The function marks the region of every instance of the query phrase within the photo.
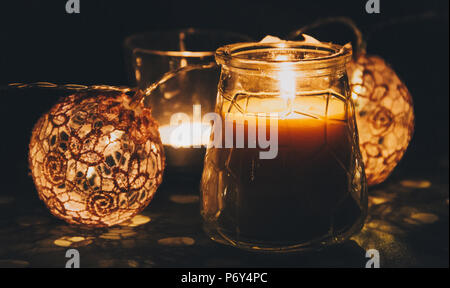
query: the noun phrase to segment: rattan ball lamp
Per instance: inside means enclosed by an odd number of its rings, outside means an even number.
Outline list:
[[[29,164],[32,176],[40,198],[46,205],[52,214],[72,224],[80,224],[97,227],[111,226],[126,221],[144,209],[150,202],[162,180],[164,165],[164,153],[156,123],[149,110],[141,105],[130,107],[131,97],[124,93],[113,91],[100,93],[78,92],[63,98],[47,113],[40,118],[34,128],[29,146]]]

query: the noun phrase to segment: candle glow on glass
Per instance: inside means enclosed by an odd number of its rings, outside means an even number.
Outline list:
[[[278,72],[279,82],[280,96],[285,102],[287,115],[292,111],[292,102],[295,97],[295,85],[296,87],[295,79],[295,74],[293,70],[289,67],[289,63],[283,62],[279,64],[281,65],[281,69],[279,73]],[[288,61],[288,55],[277,55],[276,60],[279,61]]]
[[[228,189],[239,183],[239,193],[238,220],[225,224],[223,231],[240,231],[240,235],[265,240],[281,239],[288,240],[307,236],[313,238],[328,231],[333,224],[326,222],[335,217],[334,213],[341,198],[346,200],[347,207],[342,209],[350,211],[346,220],[351,225],[358,222],[363,214],[360,207],[356,205],[348,192],[348,182],[350,181],[351,157],[355,143],[348,136],[348,114],[346,110],[345,97],[330,89],[302,93],[297,91],[297,81],[301,81],[298,72],[293,69],[289,62],[289,55],[284,54],[275,56],[280,68],[274,75],[279,94],[273,97],[251,97],[227,102],[222,107],[223,118],[226,113],[234,113],[233,121],[243,127],[248,139],[250,131],[260,131],[258,125],[267,125],[267,114],[276,113],[277,131],[277,156],[270,160],[258,161],[260,148],[224,149],[214,150],[206,160],[203,182],[204,214],[212,218],[228,213],[227,209],[217,197],[218,189],[231,193]],[[215,163],[220,163],[220,159],[227,159],[226,169],[221,168],[223,164],[219,164],[219,169],[246,180],[238,182],[229,176],[219,180],[211,167]],[[287,228],[293,221],[302,228],[300,232]],[[318,217],[325,220],[317,221],[318,225],[310,225],[307,219]],[[302,193],[300,189],[294,187],[311,187],[311,193]],[[211,183],[221,183],[210,190],[206,189]],[[233,128],[233,138],[237,138],[237,128]],[[225,236],[234,239],[235,235],[231,232]],[[322,181],[323,173],[327,174],[327,181]],[[317,206],[322,210],[321,215],[317,214]],[[265,132],[274,128],[266,126]],[[314,203],[305,206],[301,203]],[[292,212],[284,215],[284,211]]]

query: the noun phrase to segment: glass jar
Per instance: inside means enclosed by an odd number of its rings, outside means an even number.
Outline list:
[[[280,252],[315,249],[328,245],[344,241],[362,228],[367,211],[367,192],[366,181],[359,148],[353,103],[351,99],[345,65],[351,58],[351,47],[330,44],[283,41],[274,43],[236,43],[219,48],[216,52],[216,61],[222,67],[215,110],[221,124],[215,123],[210,143],[206,154],[201,184],[201,211],[206,231],[212,240],[244,249]]]

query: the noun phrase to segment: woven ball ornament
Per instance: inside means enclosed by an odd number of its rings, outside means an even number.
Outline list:
[[[131,97],[121,92],[115,91],[103,91],[99,93],[79,92],[63,98],[47,113],[40,118],[34,128],[29,148],[29,163],[34,182],[40,198],[54,215],[72,224],[81,224],[98,227],[115,225],[129,219],[141,211],[148,205],[161,182],[164,168],[164,159],[163,148],[155,120],[151,117],[150,110],[140,105],[130,108]]]
[[[383,182],[391,173],[403,156],[413,135],[414,125],[414,117],[412,97],[404,83],[400,79],[392,68],[380,57],[361,54],[357,59],[352,61],[348,67],[348,74],[352,97],[356,107],[356,115],[359,135],[360,147],[364,162],[367,181],[370,186]]]

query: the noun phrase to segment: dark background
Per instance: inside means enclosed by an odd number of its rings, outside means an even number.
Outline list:
[[[368,41],[368,53],[382,56],[391,64],[406,84],[414,98],[416,119],[416,132],[409,148],[398,169],[406,169],[411,176],[438,174],[448,183],[449,95],[449,60],[448,1],[393,1],[381,0],[381,14],[367,14],[364,8],[366,1],[327,1],[321,0],[299,1],[203,1],[109,1],[81,0],[81,14],[67,14],[65,10],[65,0],[48,1],[3,0],[0,4],[0,87],[12,82],[24,82],[45,81],[59,83],[129,85],[124,63],[123,39],[130,34],[151,30],[191,27],[228,30],[246,34],[258,40],[268,34],[283,36],[289,32],[322,17],[333,16],[350,16],[362,30]],[[54,103],[55,99],[49,96],[8,92],[1,95],[1,119],[2,139],[1,143],[3,190],[7,193],[17,193],[17,184],[33,185],[26,168],[27,146],[32,126],[40,115]],[[330,28],[329,39],[320,38],[320,40],[335,40],[339,39],[352,40],[351,34],[343,26]]]

